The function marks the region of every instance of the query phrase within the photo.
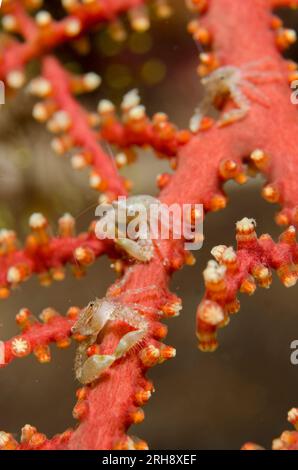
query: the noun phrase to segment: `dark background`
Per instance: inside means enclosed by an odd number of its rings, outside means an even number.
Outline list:
[[[238,449],[248,439],[269,447],[273,438],[290,426],[286,421],[287,410],[297,405],[298,367],[290,364],[290,343],[298,338],[297,317],[297,288],[285,289],[275,277],[270,291],[259,289],[252,298],[241,297],[241,311],[219,335],[220,347],[214,354],[205,354],[198,351],[194,324],[196,307],[202,296],[202,271],[210,255],[211,248],[218,244],[234,244],[234,223],[246,215],[257,220],[259,234],[267,232],[276,237],[281,231],[274,225],[273,217],[277,208],[264,202],[259,195],[263,182],[261,176],[240,188],[233,183],[226,186],[231,202],[226,210],[207,217],[204,229],[206,240],[202,249],[196,254],[197,264],[192,268],[187,267],[173,277],[172,288],[184,299],[181,317],[168,321],[169,333],[166,343],[177,348],[177,358],[149,371],[157,391],[145,408],[146,418],[143,424],[131,429],[129,433],[144,438],[152,449],[196,448],[201,449]],[[79,57],[69,46],[59,49],[60,58],[75,71],[94,70],[103,76],[103,85],[98,92],[84,99],[86,106],[93,111],[99,98],[108,98],[118,103],[124,92],[137,85],[149,114],[163,110],[180,126],[186,126],[193,109],[202,95],[196,71],[198,49],[185,31],[189,15],[179,0],[175,3],[175,15],[168,21],[153,21],[152,29],[143,35],[128,31],[128,40],[122,45],[115,44],[104,30],[93,33],[91,51],[84,57]],[[34,122],[30,116],[33,100],[24,92],[0,108],[0,226],[16,229],[23,239],[27,231],[28,215],[34,211],[42,211],[52,221],[55,232],[55,220],[66,210],[76,216],[78,229],[83,231],[94,216],[95,193],[88,189],[87,173],[73,173],[67,158],[57,158],[50,149],[50,137],[44,127]],[[0,373],[0,428],[18,436],[24,423],[30,423],[50,437],[75,423],[71,416],[78,384],[74,381],[73,364],[75,344],[65,352],[51,346],[53,359],[50,364],[40,365],[33,356],[15,361]],[[0,336],[2,340],[17,334],[14,318],[20,307],[28,307],[37,315],[49,305],[63,313],[72,305],[84,306],[92,299],[103,296],[114,277],[108,259],[99,259],[83,280],[77,281],[69,274],[63,283],[55,283],[49,288],[39,287],[37,279],[33,278],[16,290],[10,298],[1,302]],[[155,175],[168,169],[168,162],[156,160],[150,152],[142,152],[137,163],[123,172],[135,181],[134,192],[156,194]],[[294,27],[298,24],[298,12],[283,14],[287,26]],[[298,49],[293,47],[287,55],[297,59]],[[33,73],[39,67],[38,61],[30,66],[28,73]]]

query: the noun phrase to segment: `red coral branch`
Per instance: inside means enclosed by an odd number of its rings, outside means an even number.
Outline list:
[[[30,20],[19,1],[11,0],[5,8],[6,12],[16,17],[18,31],[18,23],[21,31],[25,36],[26,40],[23,44],[14,41],[3,50],[1,55],[0,70],[0,79],[7,79],[9,84],[9,75],[13,72],[22,70],[28,61],[50,51],[62,43],[73,40],[88,31],[93,27],[103,22],[112,20],[119,14],[133,8],[143,4],[143,0],[104,0],[92,2],[91,4],[79,5],[74,4],[68,17],[58,21],[51,20],[45,24],[41,20],[39,25]]]
[[[281,58],[277,49],[291,41],[292,35],[280,30],[272,31],[271,2],[260,0],[247,0],[243,2],[232,0],[210,0],[209,7],[202,23],[212,39],[212,52],[201,55],[200,73],[209,73],[218,65],[232,65],[239,68],[256,61],[256,88],[264,96],[254,95],[250,100],[250,105],[244,118],[225,128],[216,126],[185,141],[185,145],[177,151],[177,171],[168,179],[160,196],[160,201],[168,203],[203,203],[206,210],[217,210],[225,206],[226,200],[221,190],[221,184],[231,177],[243,183],[244,177],[242,166],[243,159],[247,159],[252,167],[263,171],[272,185],[263,191],[267,199],[283,204],[284,211],[277,220],[284,223],[297,222],[298,187],[293,169],[297,166],[298,149],[294,137],[298,122],[296,111],[290,100],[285,62]],[[127,437],[126,432],[130,424],[140,422],[144,416],[139,407],[150,395],[150,387],[145,378],[146,368],[174,355],[173,349],[158,343],[166,334],[165,328],[159,323],[160,315],[143,312],[149,324],[149,331],[139,351],[133,351],[114,363],[105,375],[90,387],[85,387],[78,395],[79,400],[73,412],[80,422],[77,429],[49,440],[39,435],[32,440],[37,448],[53,449],[57,448],[78,449],[144,448],[144,444]],[[137,264],[128,271],[120,285],[120,289],[127,293],[124,303],[137,303],[142,312],[142,303],[168,315],[176,315],[178,300],[168,290],[170,275],[189,259],[184,250],[182,240],[162,241],[152,260],[146,264]],[[246,275],[256,269],[256,263],[261,262],[278,269],[287,284],[296,272],[288,270],[290,263],[296,263],[296,245],[282,240],[277,246],[267,238],[258,241],[237,255],[241,267],[239,277],[230,277],[230,292],[235,292]],[[123,328],[128,326],[115,322],[111,322],[100,346],[103,353],[110,353],[123,335]],[[150,284],[157,286],[155,296],[141,294],[142,299],[135,299],[127,290],[137,288],[140,292]],[[31,439],[35,435],[31,428],[18,448],[33,448]],[[8,434],[6,446],[17,446]],[[264,67],[263,59],[271,57],[270,67]],[[218,271],[213,267],[212,276],[218,276]],[[266,84],[262,71],[268,72]],[[205,8],[207,2],[197,2]],[[262,280],[263,270],[257,276]],[[118,141],[123,145],[123,137]],[[229,109],[233,103],[227,103]],[[119,289],[119,283],[114,288]],[[277,81],[276,74],[280,75]]]
[[[289,227],[280,237],[279,243],[275,243],[268,234],[257,238],[254,220],[246,218],[237,223],[236,237],[238,245],[236,252],[233,248],[222,245],[216,247],[211,251],[217,261],[210,261],[204,272],[206,291],[205,298],[199,306],[197,312],[197,333],[200,349],[204,351],[213,351],[217,346],[217,329],[229,323],[229,316],[238,312],[240,305],[237,295],[238,291],[251,295],[256,290],[256,282],[260,287],[268,288],[272,280],[272,275],[270,269],[274,269],[286,287],[290,287],[296,284],[298,277],[297,267],[298,255],[298,246],[296,240],[296,232],[293,226]]]
[[[94,170],[92,175],[91,184],[98,189],[104,190],[110,194],[111,199],[120,195],[126,195],[127,193],[123,179],[118,173],[117,168],[112,158],[104,152],[100,146],[95,132],[91,129],[87,114],[72,97],[71,90],[71,79],[55,59],[51,57],[46,57],[43,62],[43,76],[50,84],[51,91],[49,95],[52,102],[52,109],[57,109],[60,114],[56,115],[57,126],[59,131],[59,117],[63,111],[63,120],[66,121],[66,131],[63,137],[54,141],[57,151],[61,153],[75,146],[83,149],[84,152]],[[63,124],[61,129],[63,131]]]
[[[64,273],[63,266],[68,263],[72,263],[75,273],[81,275],[85,267],[93,262],[95,258],[105,253],[113,254],[113,248],[107,240],[100,240],[96,237],[92,226],[89,232],[74,236],[74,219],[67,214],[59,219],[59,236],[54,237],[50,236],[47,225],[46,219],[40,214],[33,214],[30,219],[30,225],[33,232],[27,238],[24,248],[18,249],[16,236],[13,231],[2,230],[0,234],[0,297],[4,298],[8,296],[10,287],[14,287],[21,282],[26,280],[34,273],[38,274],[42,283],[47,285],[52,279],[61,280],[64,278]]]
[[[57,346],[61,348],[68,347],[70,343],[69,339],[71,326],[72,326],[80,309],[73,307],[69,310],[67,318],[62,316],[52,309],[48,308],[42,312],[41,317],[45,323],[41,325],[28,309],[22,309],[16,317],[17,322],[21,327],[23,331],[20,335],[14,337],[4,343],[4,364],[1,364],[1,368],[7,366],[13,359],[25,357],[33,351],[39,361],[43,363],[50,361],[50,353],[48,347],[49,342],[56,342]]]
[[[272,443],[272,450],[298,450],[298,408],[292,408],[288,414],[288,421],[295,427],[296,431],[284,431],[279,438],[274,439]],[[242,448],[242,450],[264,450],[264,448],[254,443],[248,442]]]
[[[122,105],[122,120],[117,119],[113,109],[108,113],[104,110],[104,102],[99,102],[99,113],[101,120],[100,136],[106,141],[117,146],[122,149],[127,149],[136,145],[142,147],[149,146],[157,152],[161,156],[175,157],[179,149],[190,140],[192,134],[187,130],[178,130],[177,127],[170,122],[167,115],[163,113],[156,113],[151,121],[147,115],[144,107],[134,103],[125,105],[125,99]]]

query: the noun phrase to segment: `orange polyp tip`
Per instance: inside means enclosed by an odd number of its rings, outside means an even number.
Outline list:
[[[21,327],[23,329],[27,328],[32,322],[33,316],[31,312],[28,308],[22,308],[18,313],[16,316],[16,322],[20,328]]]
[[[73,409],[73,415],[74,419],[81,420],[85,418],[88,412],[88,405],[86,400],[79,400],[76,404]]]
[[[175,139],[176,133],[176,129],[172,124],[168,123],[164,123],[163,125],[158,126],[158,137],[162,140],[167,141],[171,141]]]
[[[132,180],[128,179],[125,179],[124,182],[125,189],[128,191],[131,191],[133,188],[133,184]]]
[[[283,242],[292,245],[296,243],[296,230],[294,226],[291,226],[281,234],[279,238],[280,242]]]
[[[275,215],[275,221],[278,225],[282,226],[285,226],[289,224],[290,222],[290,220],[287,214],[283,213],[284,212],[280,212]]]
[[[176,355],[176,349],[170,346],[163,346],[161,349],[161,357],[163,360],[167,360],[175,357]]]
[[[262,265],[258,265],[253,268],[252,273],[253,276],[256,280],[259,286],[265,288],[269,288],[271,284],[272,280],[272,275],[270,271],[266,266]]]
[[[240,292],[243,293],[250,295],[251,295],[255,292],[256,288],[256,285],[254,280],[252,277],[248,277],[242,281],[240,288]]]
[[[76,392],[76,396],[78,400],[83,400],[87,398],[88,391],[87,387],[83,387],[79,388]]]
[[[287,67],[290,72],[292,71],[296,71],[298,67],[298,65],[295,61],[289,60],[287,62]]]
[[[53,279],[54,280],[60,282],[58,281],[63,281],[65,278],[65,271],[63,267],[58,267],[60,268],[53,268],[51,271],[51,275]]]
[[[281,266],[281,267],[277,269],[277,273],[281,281],[284,285],[286,287],[291,287],[295,285],[297,281],[297,274],[294,269],[291,265],[286,264]]]
[[[66,213],[61,217],[60,217],[58,221],[58,225],[59,235],[62,237],[70,237],[74,235],[75,223],[75,219],[71,214],[67,213]]]
[[[146,441],[137,439],[138,440],[134,440],[134,446],[135,450],[148,450],[149,448],[148,443]]]
[[[192,9],[199,12],[200,13],[205,13],[208,7],[208,1],[210,0],[187,0],[187,5]]]
[[[178,169],[177,168],[178,162],[177,164],[177,159],[174,157],[170,159],[170,167],[174,170]]]
[[[154,326],[154,337],[157,339],[164,339],[166,337],[168,330],[167,326],[163,324],[159,323],[155,328]]]
[[[238,313],[240,309],[240,302],[236,297],[235,299],[225,305],[225,310],[228,314],[232,315]]]
[[[51,358],[50,350],[48,345],[38,345],[33,349],[34,354],[40,363],[46,363],[50,362]]]
[[[206,46],[210,45],[211,41],[211,35],[209,31],[205,28],[199,27],[193,34],[194,39],[198,41],[204,46]]]
[[[94,344],[90,346],[89,346],[87,350],[87,354],[89,357],[96,354],[100,354],[100,346],[98,344]]]
[[[37,431],[38,430],[34,427],[28,424],[26,424],[21,430],[21,443],[29,442],[32,437]]]
[[[41,447],[45,442],[47,439],[46,435],[37,432],[35,433],[34,433],[28,443],[30,447],[35,448]]]
[[[288,76],[288,80],[290,84],[294,81],[298,80],[298,71],[296,70],[291,72],[290,72]]]
[[[288,420],[295,428],[298,432],[298,408],[292,408],[288,413]]]
[[[236,175],[235,180],[237,183],[241,185],[246,183],[248,179],[248,178],[246,174],[242,172],[241,172]]]
[[[125,266],[122,260],[118,259],[120,260],[116,260],[111,264],[111,268],[118,274],[122,274]]]
[[[158,363],[160,356],[160,350],[154,346],[153,345],[149,345],[149,346],[143,349],[140,353],[140,358],[142,362],[145,367],[152,367]]]
[[[191,132],[187,130],[181,130],[176,133],[176,137],[179,144],[185,144],[190,141],[191,136]]]
[[[253,163],[256,168],[261,171],[264,170],[268,166],[269,158],[268,154],[266,154],[263,150],[259,149],[255,149],[250,155],[250,159]]]
[[[140,408],[139,408],[135,410],[130,414],[131,421],[132,419],[133,424],[139,424],[145,419],[145,415],[143,410]]]
[[[71,339],[68,337],[64,337],[56,340],[56,344],[59,349],[64,349],[68,348],[71,344]]]
[[[237,162],[236,162],[233,160],[228,159],[221,162],[219,166],[219,172],[221,177],[226,180],[228,179],[235,178],[239,170],[238,167]]]
[[[3,431],[0,431],[0,450],[13,450],[17,448],[18,447],[18,443],[15,440],[12,435]]]
[[[278,29],[282,28],[283,24],[283,21],[277,16],[273,15],[271,21],[271,28],[275,30]]]
[[[194,255],[190,252],[189,252],[185,254],[185,261],[186,265],[190,266],[194,266],[196,263],[196,259]]]
[[[134,442],[133,441],[129,436],[125,436],[119,441],[114,444],[112,450],[135,450]]]
[[[199,58],[200,56],[200,61],[204,64],[209,66],[213,63],[214,59],[214,55],[211,53],[205,52],[201,52]]]
[[[164,174],[159,174],[156,179],[156,182],[159,189],[163,189],[170,181],[171,179],[171,175],[168,173],[162,173]]]
[[[74,276],[76,279],[80,279],[84,277],[86,275],[86,271],[83,265],[79,266],[76,264],[74,265],[72,265],[72,272]]]
[[[239,247],[239,245],[241,245],[249,243],[256,240],[257,236],[255,231],[256,223],[254,219],[248,218],[246,217],[236,223],[236,239]]]
[[[73,432],[73,429],[71,428],[69,428],[59,435],[60,441],[63,442],[67,442],[70,438]]]
[[[288,47],[296,42],[297,36],[295,30],[291,29],[287,29],[281,28],[277,30],[276,37],[276,44],[278,48],[282,51],[288,48]]]
[[[208,327],[208,332],[203,333],[209,335],[210,331],[210,327],[216,327],[222,323],[224,319],[224,312],[221,306],[215,302],[210,300],[203,300],[198,308],[197,314],[198,322],[199,320],[198,327],[198,333],[200,337],[199,339],[203,339],[202,338],[201,326]]]
[[[214,352],[218,347],[218,342],[215,334],[211,335],[210,333],[208,340],[202,340],[200,339],[200,335],[199,334],[197,335],[199,340],[198,348],[203,352]]]
[[[40,319],[45,323],[49,323],[54,317],[58,316],[58,312],[54,310],[55,309],[48,307],[50,308],[47,308],[43,309],[39,316]]]
[[[210,201],[210,210],[214,212],[221,210],[225,208],[227,204],[227,197],[219,194],[213,196]]]
[[[201,121],[200,127],[200,131],[206,131],[212,127],[215,121],[211,117],[205,116],[204,116]]]
[[[237,256],[237,254],[232,247],[228,247],[230,248],[226,248],[222,254],[221,259],[222,264],[226,266],[226,268],[230,271],[234,271],[238,269]]]
[[[95,259],[95,255],[92,249],[85,247],[81,246],[76,248],[74,252],[74,256],[77,261],[84,266],[88,266],[92,264],[93,263]]]
[[[151,396],[151,391],[147,390],[142,390],[138,392],[137,392],[135,396],[135,400],[137,405],[139,406],[143,406],[149,400]]]
[[[5,299],[9,297],[10,295],[10,289],[6,287],[2,287],[4,286],[0,287],[0,299]]]
[[[262,195],[264,199],[268,202],[272,203],[276,203],[280,201],[280,194],[278,190],[274,185],[270,184],[267,184],[262,190]]]
[[[187,31],[191,34],[194,34],[198,29],[200,24],[198,19],[193,19],[188,23],[187,27]]]
[[[264,450],[264,448],[256,444],[251,442],[246,442],[241,448],[241,450],[249,451],[253,451]]]
[[[73,334],[72,333],[72,338],[78,342],[81,342],[87,339],[87,336],[77,333]]]
[[[73,306],[69,308],[66,315],[67,315],[68,318],[75,319],[77,318],[79,314],[81,309],[78,307]]]
[[[175,302],[173,303],[168,303],[163,306],[162,309],[163,314],[167,317],[175,317],[179,315],[181,310],[182,306],[180,302]]]

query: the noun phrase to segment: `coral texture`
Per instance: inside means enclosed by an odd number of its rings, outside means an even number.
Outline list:
[[[117,117],[114,105],[105,99],[99,103],[97,116],[88,115],[75,100],[74,93],[93,90],[99,83],[99,77],[88,74],[83,77],[71,76],[50,54],[58,44],[73,40],[100,23],[114,21],[119,13],[128,11],[133,28],[144,31],[150,24],[141,0],[63,1],[67,11],[66,19],[55,21],[45,12],[39,11],[34,21],[26,11],[40,2],[12,0],[3,3],[4,25],[9,32],[18,32],[25,40],[21,43],[10,34],[3,39],[3,49],[0,53],[0,76],[11,89],[22,88],[26,79],[23,66],[33,58],[40,57],[42,61],[41,76],[30,83],[30,90],[44,100],[34,106],[33,116],[40,121],[46,121],[49,130],[60,135],[53,140],[53,148],[60,154],[79,147],[80,152],[71,158],[74,168],[91,165],[90,183],[93,188],[102,191],[102,200],[128,194],[129,184],[123,180],[99,144],[102,139],[119,147],[118,166],[129,162],[132,145],[150,146],[161,156],[169,157],[175,171],[173,175],[165,174],[157,177],[157,185],[161,189],[159,200],[165,203],[202,203],[206,212],[225,208],[227,200],[221,185],[231,178],[241,184],[246,181],[246,173],[262,172],[267,180],[262,194],[269,202],[280,203],[282,209],[276,217],[277,223],[290,226],[275,244],[267,234],[257,239],[254,220],[244,219],[237,224],[237,251],[221,246],[214,250],[215,261],[210,263],[204,273],[207,295],[198,308],[197,329],[201,350],[214,350],[217,345],[216,334],[218,327],[226,324],[230,315],[238,310],[237,290],[253,294],[256,282],[266,288],[270,283],[270,268],[275,269],[287,288],[297,281],[297,248],[294,225],[298,223],[298,184],[294,170],[297,166],[298,145],[293,137],[298,123],[297,111],[290,101],[289,82],[297,78],[296,64],[285,61],[280,52],[294,41],[294,32],[283,28],[282,22],[271,13],[275,6],[294,6],[294,1],[246,0],[195,0],[188,2],[199,18],[191,21],[188,28],[195,41],[199,41],[206,50],[200,54],[199,75],[212,79],[212,88],[208,100],[229,118],[221,125],[204,115],[196,130],[191,125],[191,131],[177,129],[165,114],[159,112],[150,119],[135,92],[125,96],[121,108],[121,117]],[[114,264],[121,277],[110,289],[109,296],[123,294],[123,304],[136,304],[150,326],[142,343],[112,365],[102,378],[77,390],[78,401],[73,412],[79,422],[77,427],[49,439],[28,424],[23,428],[20,442],[16,442],[11,434],[3,432],[0,436],[0,447],[8,449],[147,449],[146,442],[127,436],[130,424],[142,422],[144,415],[142,407],[150,397],[154,386],[145,378],[148,368],[175,356],[175,350],[162,342],[166,335],[166,327],[160,322],[163,316],[174,316],[179,313],[181,301],[169,291],[170,276],[186,263],[193,264],[193,257],[184,250],[183,240],[162,240],[149,263],[138,263],[128,259],[110,243],[97,240],[93,225],[87,233],[75,236],[73,219],[68,214],[59,221],[60,236],[52,238],[49,234],[46,219],[40,214],[34,214],[30,220],[31,233],[23,249],[17,249],[15,235],[12,231],[1,231],[0,281],[2,297],[8,296],[10,288],[37,272],[45,285],[48,278],[63,279],[63,265],[70,261],[78,275],[101,254],[105,253],[117,260]],[[68,346],[71,335],[78,341],[85,339],[70,332],[80,310],[72,307],[65,318],[50,308],[41,313],[42,324],[37,321],[25,308],[16,317],[23,332],[5,344],[5,366],[14,358],[25,356],[32,351],[42,363],[49,360],[49,343],[54,341],[61,347]],[[108,324],[98,349],[101,354],[111,354],[129,327],[125,322],[113,321]],[[298,448],[297,432],[287,432],[272,444],[274,448]],[[230,96],[246,111],[239,120]],[[297,427],[297,409],[289,412],[289,421]],[[221,67],[225,78],[223,88],[220,75],[211,75]],[[164,13],[165,2],[156,1],[155,6]],[[243,448],[259,448],[253,444],[246,444]],[[145,289],[154,285],[156,290]]]

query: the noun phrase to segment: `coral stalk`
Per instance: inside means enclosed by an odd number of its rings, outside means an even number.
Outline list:
[[[8,44],[6,48],[2,51],[0,65],[0,79],[7,79],[9,84],[9,75],[17,71],[22,71],[27,63],[31,60],[41,55],[50,51],[61,44],[79,37],[93,27],[103,22],[114,20],[118,14],[143,4],[143,0],[104,0],[91,2],[90,4],[80,5],[73,1],[73,6],[70,10],[69,15],[61,20],[56,21],[51,18],[46,22],[40,20],[38,25],[34,20],[30,20],[19,1],[12,0],[3,6],[5,12],[14,16],[20,25],[20,29],[26,39],[24,43],[14,41]]]

